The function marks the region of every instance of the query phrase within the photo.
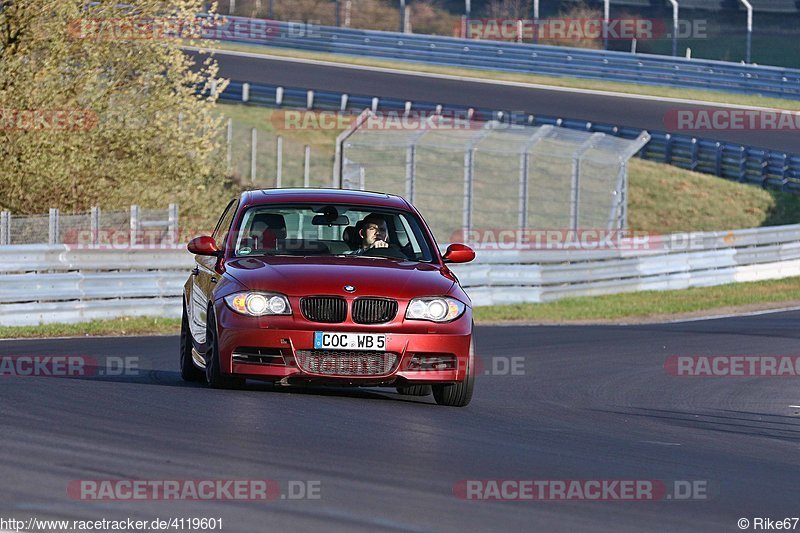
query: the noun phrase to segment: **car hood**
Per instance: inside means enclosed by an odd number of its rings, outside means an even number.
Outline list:
[[[240,258],[225,263],[226,273],[248,289],[279,292],[290,296],[319,295],[349,295],[344,289],[345,284],[355,287],[354,296],[384,296],[399,299],[406,299],[420,296],[447,295],[455,283],[432,264],[407,261],[397,261],[378,258],[346,257],[293,257],[277,256],[267,258]]]

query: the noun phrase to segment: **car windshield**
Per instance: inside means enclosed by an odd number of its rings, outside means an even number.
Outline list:
[[[279,255],[308,256],[370,257],[409,261],[428,262],[433,260],[432,247],[418,217],[412,212],[380,208],[334,204],[306,204],[302,205],[260,205],[249,208],[245,213],[235,237],[235,248],[234,255],[238,257]]]

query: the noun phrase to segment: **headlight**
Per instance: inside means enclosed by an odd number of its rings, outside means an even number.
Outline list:
[[[464,313],[466,306],[461,302],[453,298],[445,297],[426,297],[424,298],[414,298],[409,304],[406,314],[406,319],[421,320],[426,320],[436,322],[448,322],[456,319]]]
[[[291,315],[291,308],[288,300],[286,296],[280,294],[259,292],[239,292],[227,296],[223,299],[231,309],[238,313],[249,316],[282,315]]]

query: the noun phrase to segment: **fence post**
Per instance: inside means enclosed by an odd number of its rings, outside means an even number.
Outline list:
[[[406,148],[406,174],[405,178],[406,180],[405,195],[409,202],[414,203],[416,170],[416,144],[412,144]]]
[[[279,134],[276,141],[276,152],[277,156],[276,159],[276,188],[282,188],[282,174],[283,152],[283,137]]]
[[[624,230],[628,228],[627,219],[628,214],[627,209],[627,202],[628,180],[627,160],[625,160],[622,165],[623,169],[623,180],[621,204],[621,225],[620,229]]]
[[[364,191],[365,189],[365,167],[361,166],[359,166],[359,190]]]
[[[464,157],[464,197],[462,230],[465,240],[472,227],[473,211],[474,175],[474,170],[475,154],[479,143],[496,125],[495,121],[485,122],[483,127],[473,135],[468,144]]]
[[[527,226],[528,198],[528,186],[529,164],[529,153],[526,151],[520,154],[519,190],[519,208],[518,219],[519,229],[524,231]]]
[[[276,99],[275,97],[276,106],[281,106],[283,102],[284,91],[284,87],[277,87],[276,90]]]
[[[137,244],[139,232],[140,223],[139,210],[139,206],[135,204],[130,206],[130,246],[132,247]]]
[[[49,225],[48,240],[48,244],[53,245],[58,243],[59,239],[59,210],[56,208],[50,208],[49,213]]]
[[[578,148],[573,156],[572,169],[571,188],[570,192],[571,198],[570,223],[570,229],[574,230],[578,229],[580,207],[580,168],[582,159],[585,152],[592,148],[604,135],[603,133],[594,133]]]
[[[93,246],[97,246],[99,243],[100,214],[99,207],[94,206],[91,208],[90,219],[90,233],[91,231],[90,244]]]
[[[348,101],[348,94],[342,94],[340,100],[340,110],[341,112],[345,112],[347,107]]]
[[[472,215],[473,207],[472,203],[473,197],[474,156],[475,152],[474,148],[470,147],[465,153],[464,158],[464,197],[463,214],[462,231],[464,236],[469,235],[472,224]]]
[[[530,161],[530,152],[541,140],[551,135],[554,129],[553,125],[545,125],[538,128],[528,139],[521,150],[520,157],[519,209],[519,224],[520,230],[525,230],[528,224],[529,185]],[[532,117],[529,116],[529,122],[533,122]]]
[[[306,105],[307,109],[310,110],[313,108],[314,98],[314,91],[312,90],[308,90],[307,92]]]
[[[6,211],[2,211],[0,214],[0,245],[10,245],[11,230],[10,219],[10,212]]]
[[[179,241],[178,237],[179,225],[179,208],[177,203],[170,203],[168,210],[168,231],[169,235],[168,240],[169,240],[168,244],[173,245],[177,244]]]
[[[305,145],[304,150],[304,173],[303,186],[307,188],[310,186],[310,163],[311,149],[310,145]]]
[[[248,83],[243,83],[242,88],[242,102],[248,102],[250,97],[250,84]]]
[[[232,174],[232,155],[233,121],[230,117],[227,122],[226,146],[227,146],[226,158],[226,162],[227,174],[230,175]]]
[[[257,128],[251,128],[251,151],[250,172],[251,182],[255,183],[256,179],[257,150]]]
[[[616,203],[611,206],[607,223],[607,231],[622,230],[626,229],[626,191],[625,193],[627,174],[627,159],[621,159],[616,182],[615,189],[612,193],[616,197]]]
[[[430,125],[434,120],[433,116],[427,119],[420,130],[409,139],[409,143],[406,150],[406,186],[405,193],[408,200],[413,203],[415,198],[416,186],[416,175],[417,145],[430,129]],[[406,102],[406,113],[410,112],[411,106],[411,102]]]

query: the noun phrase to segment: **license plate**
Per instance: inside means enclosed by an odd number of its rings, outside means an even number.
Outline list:
[[[365,351],[386,351],[386,334],[380,334],[352,333],[330,332],[325,332],[317,331],[314,335],[314,349],[364,350]]]

